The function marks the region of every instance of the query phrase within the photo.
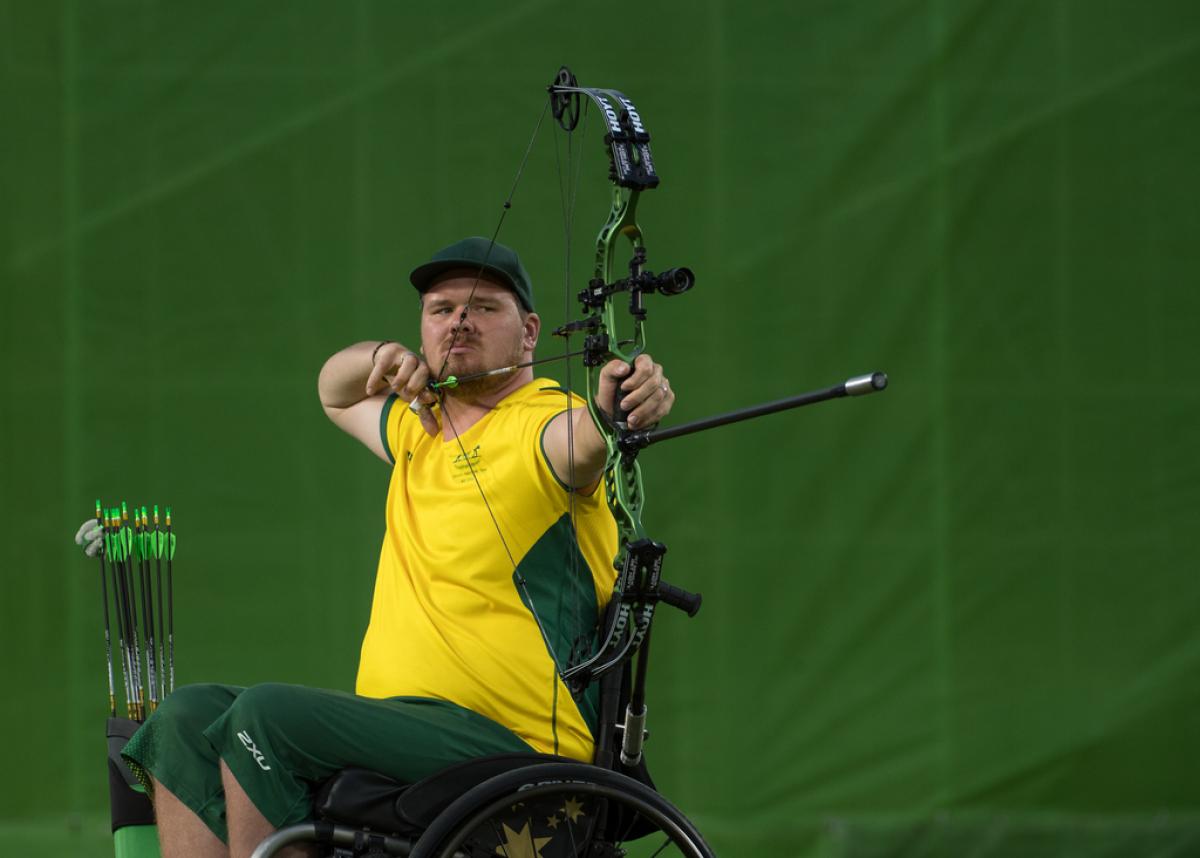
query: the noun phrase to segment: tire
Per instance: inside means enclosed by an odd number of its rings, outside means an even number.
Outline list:
[[[652,856],[656,858],[715,858],[696,828],[668,801],[648,787],[620,773],[582,764],[549,763],[531,766],[497,776],[473,788],[449,805],[434,821],[417,842],[409,858],[451,858],[455,856],[525,858],[604,858]]]

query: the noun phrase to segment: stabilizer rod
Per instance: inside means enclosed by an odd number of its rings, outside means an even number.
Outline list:
[[[634,453],[652,444],[716,427],[786,410],[847,396],[859,396],[884,390],[888,383],[888,376],[882,372],[876,372],[854,377],[841,384],[791,397],[714,416],[668,428],[630,432],[618,442],[621,450],[627,453]]]

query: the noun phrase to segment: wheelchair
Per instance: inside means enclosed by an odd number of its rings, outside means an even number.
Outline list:
[[[374,858],[378,856],[407,856],[411,858],[637,858],[713,858],[714,854],[694,825],[653,787],[641,749],[644,738],[646,669],[650,642],[648,623],[641,643],[599,679],[599,724],[592,764],[546,754],[506,754],[465,761],[409,786],[368,770],[346,769],[321,786],[314,800],[314,820],[286,827],[267,837],[255,850],[252,858],[271,858],[286,844],[317,843],[323,858]],[[700,599],[663,583],[664,601],[695,615]],[[631,665],[636,648],[637,669]]]

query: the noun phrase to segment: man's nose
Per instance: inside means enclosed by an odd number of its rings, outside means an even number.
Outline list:
[[[465,328],[469,329],[473,329],[473,322],[469,307],[458,308],[453,327],[455,331]]]

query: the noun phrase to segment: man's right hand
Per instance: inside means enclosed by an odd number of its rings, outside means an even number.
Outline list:
[[[430,408],[438,399],[427,387],[431,377],[429,366],[415,353],[398,343],[386,343],[378,349],[374,357],[374,364],[366,384],[366,395],[373,396],[389,388],[401,398],[419,418],[422,426],[429,435],[436,436],[439,430],[438,423]]]
[[[429,370],[419,358],[399,343],[363,341],[347,347],[332,355],[323,365],[318,380],[318,392],[322,408],[333,423],[362,443],[383,461],[391,463],[391,456],[380,430],[380,416],[387,399],[386,394],[393,392],[410,402],[415,400],[420,404],[435,397],[423,388],[429,377]],[[434,415],[426,406],[420,416],[422,427],[433,436],[440,430]]]

